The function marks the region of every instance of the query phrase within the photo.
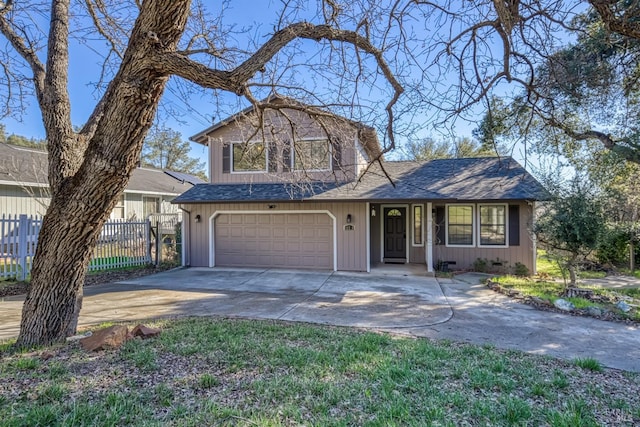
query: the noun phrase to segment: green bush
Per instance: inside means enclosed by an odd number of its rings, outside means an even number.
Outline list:
[[[515,265],[514,270],[514,274],[517,276],[522,276],[520,277],[526,276],[530,276],[530,271],[527,266],[519,262],[516,262]]]
[[[601,237],[597,248],[596,255],[597,260],[601,263],[610,263],[616,265],[621,265],[628,263],[629,248],[628,250],[629,236],[625,231],[612,227],[608,227]]]
[[[486,259],[477,258],[475,262],[474,260],[473,267],[474,271],[483,273],[487,273],[489,264],[488,260]]]

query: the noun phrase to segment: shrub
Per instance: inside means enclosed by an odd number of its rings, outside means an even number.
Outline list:
[[[522,276],[520,277],[526,276],[530,276],[530,271],[527,266],[519,262],[515,262],[514,274],[517,276]]]
[[[608,227],[605,233],[604,232],[597,247],[596,256],[597,260],[601,263],[611,263],[617,265],[626,264],[628,260],[629,252],[628,246],[629,242],[629,237],[627,233],[619,228],[612,227]]]
[[[487,273],[488,271],[488,267],[489,263],[487,259],[485,259],[477,258],[475,262],[474,260],[473,267],[474,271],[483,273]]]

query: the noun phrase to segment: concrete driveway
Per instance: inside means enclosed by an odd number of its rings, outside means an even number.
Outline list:
[[[400,270],[367,274],[255,269],[190,268],[161,273],[117,284],[87,287],[79,324],[84,327],[107,321],[132,321],[164,316],[227,316],[284,320],[369,328],[437,339],[450,339],[572,359],[578,357],[594,357],[609,367],[640,372],[640,332],[637,327],[592,319],[539,311],[496,293],[479,284],[480,274],[467,274],[451,279],[438,279],[408,274]],[[0,301],[0,340],[17,335],[22,298],[16,297]]]

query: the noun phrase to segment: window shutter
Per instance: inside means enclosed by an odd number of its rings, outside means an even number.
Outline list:
[[[445,213],[445,207],[440,206],[435,208],[436,212],[435,216],[436,234],[436,238],[435,245],[445,245],[446,233],[445,226],[446,228]]]
[[[289,141],[284,141],[283,146],[282,156],[283,160],[283,169],[282,167],[283,172],[289,172],[291,169],[291,144],[293,144]]]
[[[340,140],[336,138],[330,137],[330,141],[332,148],[332,170],[340,170],[343,168],[342,155],[342,145]]]
[[[268,156],[268,171],[271,172],[277,172],[278,170],[278,156],[277,145],[275,142],[271,142],[267,144]]]
[[[225,144],[223,145],[222,154],[222,172],[225,173],[230,173],[231,167],[231,148],[230,144]]]
[[[509,246],[520,246],[520,224],[519,205],[509,205]]]

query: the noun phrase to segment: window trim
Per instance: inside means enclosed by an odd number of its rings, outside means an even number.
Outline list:
[[[230,162],[230,168],[229,173],[234,174],[246,174],[267,173],[269,169],[269,143],[262,141],[255,141],[251,142],[229,142],[230,148],[230,152],[229,156]],[[235,170],[234,165],[234,145],[239,145],[244,144],[250,145],[255,144],[260,144],[264,145],[265,164],[265,168],[262,170],[249,170],[245,171],[239,170]]]
[[[425,243],[424,233],[425,229],[424,218],[425,220],[425,212],[423,204],[411,204],[411,215],[412,235],[411,242],[413,247],[424,247]],[[416,237],[415,228],[416,230],[415,221],[415,209],[419,207],[421,210],[420,235],[421,243],[416,243]]]
[[[477,206],[477,240],[479,248],[509,248],[509,205],[504,203],[479,203]],[[482,244],[481,235],[481,206],[502,206],[504,209],[504,223],[505,231],[504,235],[505,239],[505,244],[491,245],[493,244]]]
[[[333,152],[333,148],[331,143],[328,138],[318,137],[309,138],[295,139],[292,141],[291,154],[291,171],[296,172],[326,172],[332,170]],[[313,142],[316,141],[321,141],[326,142],[328,150],[328,163],[327,168],[319,169],[298,169],[295,164],[297,155],[296,144],[298,143]]]
[[[445,247],[460,248],[472,248],[476,247],[476,204],[460,204],[454,203],[452,204],[445,204]],[[449,244],[449,207],[470,207],[472,211],[471,216],[472,221],[471,228],[472,243],[470,245],[456,244]]]
[[[149,216],[155,213],[162,213],[162,198],[159,196],[142,196],[142,213],[145,221],[146,220],[147,220]],[[145,210],[146,202],[154,199],[158,212],[147,213]]]

